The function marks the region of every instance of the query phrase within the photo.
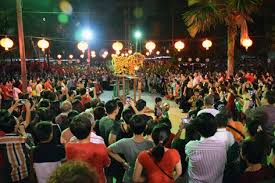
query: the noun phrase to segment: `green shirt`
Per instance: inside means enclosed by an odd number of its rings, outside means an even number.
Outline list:
[[[103,138],[106,145],[110,144],[109,143],[108,141],[110,132],[113,126],[114,122],[115,121],[111,119],[107,116],[103,117],[99,122],[99,128],[100,134]]]

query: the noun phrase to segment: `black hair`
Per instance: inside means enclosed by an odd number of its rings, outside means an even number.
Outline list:
[[[74,111],[75,110],[79,112],[79,113],[83,112],[83,107],[80,100],[76,99],[72,101],[72,106]]]
[[[161,97],[156,97],[155,100],[155,104],[157,104],[157,103],[162,101]]]
[[[52,102],[56,100],[56,94],[54,92],[50,92],[48,95],[48,99]]]
[[[261,163],[263,161],[264,155],[264,149],[262,149],[260,145],[257,141],[250,140],[246,140],[242,142],[241,147],[241,152],[243,157],[250,163],[254,164]]]
[[[88,109],[92,108],[92,106],[91,102],[86,102],[84,105],[85,110],[86,109]]]
[[[200,139],[200,135],[196,129],[195,125],[191,123],[190,124],[186,124],[185,131],[185,138],[186,142],[188,142],[192,140],[198,140]]]
[[[51,112],[52,111],[44,107],[40,107],[37,111],[36,120],[39,121],[53,121],[53,119],[55,118],[54,114]]]
[[[47,108],[50,107],[50,101],[47,99],[43,99],[43,100],[39,102],[39,107],[43,107]]]
[[[197,109],[201,109],[203,106],[203,100],[199,99],[197,101],[196,99],[195,105]]]
[[[35,126],[34,130],[35,134],[36,137],[39,142],[44,141],[50,140],[50,138],[53,132],[53,128],[51,122],[45,121],[41,121],[43,122],[38,122]]]
[[[217,127],[219,128],[226,127],[228,122],[228,118],[225,114],[221,113],[218,113],[215,117],[215,119],[217,123]]]
[[[275,91],[267,91],[265,95],[265,97],[268,103],[270,104],[274,104],[275,102]]]
[[[152,148],[151,154],[155,161],[160,162],[162,159],[165,152],[164,144],[169,140],[169,137],[171,133],[167,125],[163,124],[159,124],[153,128],[152,137],[154,142],[156,146]]]
[[[98,103],[98,99],[92,99],[90,103],[91,103],[91,108],[95,108],[96,107]]]
[[[79,91],[80,95],[82,95],[86,94],[86,88],[81,88]]]
[[[121,117],[124,107],[123,103],[119,100],[118,99],[117,103],[119,107],[119,111],[117,115],[116,114],[116,119],[117,121],[121,119]]]
[[[115,100],[108,100],[110,101],[106,102],[105,107],[107,114],[112,114],[118,107],[117,101]]]
[[[10,133],[14,132],[16,124],[17,124],[17,122],[14,116],[9,113],[8,110],[0,110],[0,130],[4,131],[6,133]]]
[[[79,114],[79,112],[75,110],[73,110],[69,112],[66,119],[65,120],[65,121],[60,124],[60,128],[63,130],[69,127],[70,123],[71,123],[73,118]]]
[[[13,86],[17,88],[21,85],[20,84],[19,80],[16,80],[13,85]]]
[[[215,120],[215,118],[212,114],[208,113],[202,113],[193,120],[191,122],[195,125],[197,130],[200,134],[202,136],[206,138],[209,137],[213,136],[216,133],[217,129],[217,124]]]
[[[98,102],[96,106],[99,107],[105,107],[105,103],[103,102]]]
[[[147,127],[145,131],[144,135],[151,135],[153,130],[156,125],[157,125],[159,124],[152,119],[151,119],[147,121]]]
[[[72,133],[76,138],[80,140],[84,139],[88,137],[91,131],[91,121],[85,116],[80,114],[80,115],[75,116],[69,126]]]
[[[129,108],[125,109],[122,113],[122,116],[123,120],[127,123],[125,124],[129,124],[131,117],[135,114],[134,111]]]
[[[147,123],[141,115],[135,115],[131,117],[130,122],[130,127],[134,134],[140,135],[140,134],[144,133],[144,132],[146,128]]]
[[[136,107],[138,111],[142,111],[146,106],[146,101],[142,99],[139,99],[136,103]]]
[[[99,120],[103,117],[106,116],[106,112],[104,107],[98,106],[96,107],[95,107],[93,111],[94,117],[95,120]]]

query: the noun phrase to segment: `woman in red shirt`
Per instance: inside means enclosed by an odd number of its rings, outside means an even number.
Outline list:
[[[152,136],[153,140],[156,145],[154,148],[149,151],[143,151],[139,154],[135,164],[135,168],[133,176],[133,182],[138,182],[159,183],[159,182],[166,183],[174,183],[176,179],[180,176],[182,172],[182,168],[179,153],[174,149],[168,149],[163,146],[168,140],[170,135],[170,131],[165,124],[159,124],[153,129]],[[146,169],[146,179],[142,174],[142,169]],[[177,172],[173,175],[174,170]]]
[[[66,151],[66,156],[67,160],[77,160],[86,162],[96,169],[99,179],[99,183],[105,183],[106,181],[105,175],[104,172],[104,168],[108,166],[110,164],[110,160],[108,156],[107,147],[103,144],[95,144],[90,142],[91,122],[89,118],[87,118],[87,116],[82,113],[73,118],[73,120],[70,125],[70,129],[72,133],[78,140],[78,141],[70,143],[67,143],[65,147]]]

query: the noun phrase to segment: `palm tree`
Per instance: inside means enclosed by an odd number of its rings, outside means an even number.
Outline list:
[[[236,37],[239,29],[241,32],[241,40],[248,39],[248,35],[247,22],[252,22],[252,18],[249,16],[253,13],[259,8],[262,3],[262,0],[187,0],[189,8],[188,11],[183,14],[183,18],[188,29],[189,34],[193,37],[199,32],[203,32],[208,30],[218,24],[225,24],[227,27],[227,47],[228,45],[227,52],[228,58],[227,65],[228,63],[227,75],[229,76],[234,74],[234,52]]]

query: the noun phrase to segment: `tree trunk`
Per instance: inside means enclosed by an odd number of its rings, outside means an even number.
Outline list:
[[[227,33],[228,31],[228,37],[227,48],[228,46],[227,50],[227,54],[228,58],[227,63],[227,77],[235,75],[234,74],[234,55],[235,45],[236,31],[237,33],[236,26],[234,25],[229,25],[228,28]]]

